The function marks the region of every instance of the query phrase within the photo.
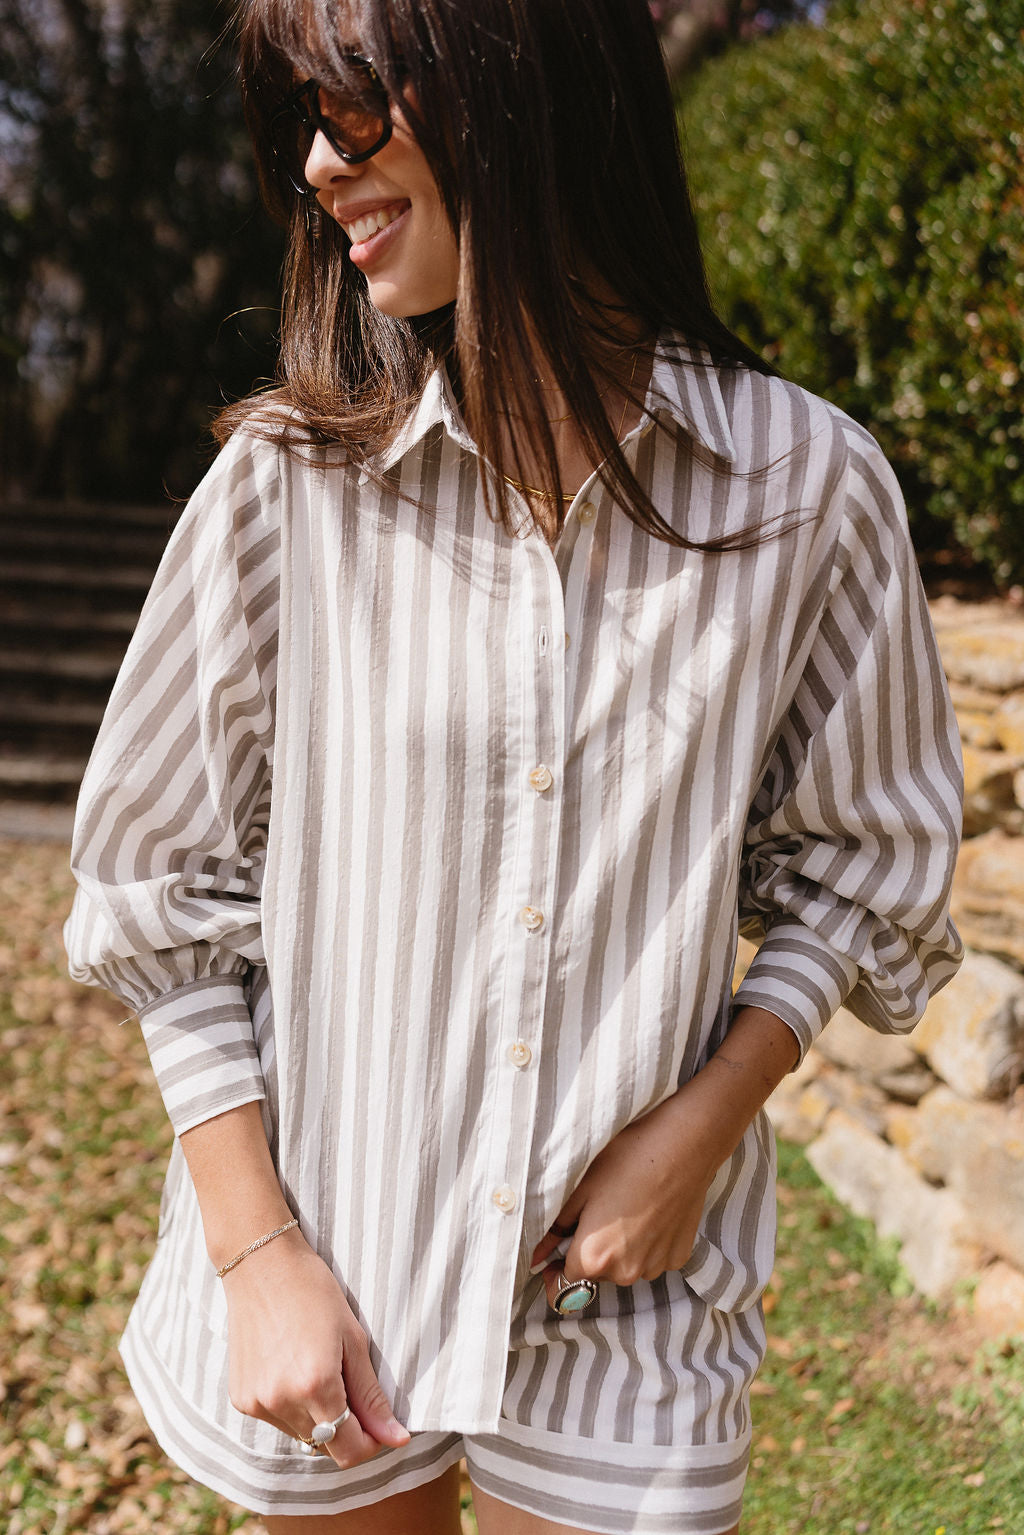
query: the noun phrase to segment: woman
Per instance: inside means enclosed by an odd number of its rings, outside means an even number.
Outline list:
[[[114,696],[83,790],[73,856],[81,889],[67,932],[73,975],[115,989],[138,1014],[176,1133],[158,1245],[122,1346],[133,1386],[162,1445],[192,1475],[297,1535],[457,1531],[457,1460],[467,1457],[483,1535],[554,1531],[735,1533],[751,1435],[747,1392],[765,1348],[759,1297],[773,1265],[773,1145],[762,1103],[843,1001],[879,1031],[907,1031],[960,959],[946,904],[959,820],[956,735],[893,476],[870,437],[840,412],[780,379],[721,325],[708,300],[656,39],[643,0],[243,0],[243,88],[268,204],[289,226],[280,389],[224,413],[224,447],[172,539]],[[766,936],[735,998],[730,983],[741,922]]]

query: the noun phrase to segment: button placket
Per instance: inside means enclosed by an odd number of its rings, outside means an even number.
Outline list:
[[[492,1205],[496,1224],[489,1223],[502,1265],[513,1230],[521,1224],[529,1174],[529,1156],[536,1111],[549,957],[550,904],[556,887],[560,814],[559,767],[564,755],[563,682],[564,652],[549,640],[564,630],[561,580],[550,548],[527,540],[521,548],[522,665],[516,750],[521,763],[518,794],[516,844],[509,885],[520,901],[511,911],[510,956],[494,1059],[493,1121],[486,1166],[490,1179],[481,1191]]]

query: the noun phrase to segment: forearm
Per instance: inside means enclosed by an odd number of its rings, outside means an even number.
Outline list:
[[[259,1237],[294,1218],[284,1198],[268,1146],[258,1102],[248,1102],[183,1132],[180,1139],[201,1209],[207,1248],[212,1262],[219,1267]],[[283,1241],[297,1236],[289,1232]]]
[[[738,1010],[723,1041],[701,1071],[671,1100],[691,1125],[695,1114],[700,1120],[709,1160],[717,1168],[732,1154],[752,1120],[799,1059],[799,1047],[793,1031],[775,1014],[758,1007],[748,1007]]]
[[[344,1469],[378,1454],[382,1445],[398,1447],[408,1443],[410,1434],[397,1420],[372,1367],[367,1339],[334,1274],[294,1228],[256,1252],[225,1275],[230,1356],[229,1395],[236,1408],[306,1442],[314,1423],[338,1423],[338,1431],[326,1450]],[[294,1218],[284,1199],[264,1133],[259,1102],[249,1102],[183,1132],[180,1139],[199,1199],[210,1258],[219,1268],[260,1237]]]

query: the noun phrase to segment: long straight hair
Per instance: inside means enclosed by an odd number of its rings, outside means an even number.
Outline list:
[[[672,95],[647,0],[346,0],[240,0],[238,15],[242,93],[266,205],[290,233],[283,277],[279,399],[291,410],[266,412],[267,394],[251,396],[220,413],[214,430],[222,442],[239,424],[286,442],[340,443],[348,460],[369,466],[405,423],[432,370],[445,361],[481,454],[496,472],[483,480],[486,504],[512,532],[519,523],[504,476],[524,479],[521,421],[527,420],[550,487],[559,486],[557,451],[550,427],[537,410],[537,366],[561,388],[583,443],[624,512],[648,532],[680,546],[697,547],[663,518],[630,469],[601,400],[610,385],[623,389],[621,355],[639,323],[649,355],[660,331],[670,327],[719,364],[775,371],[727,328],[714,312],[681,155]],[[267,131],[269,115],[298,79],[311,77],[330,90],[352,79],[344,54],[354,46],[370,58],[428,161],[457,239],[460,271],[455,306],[429,316],[401,320],[375,310],[342,230],[288,184],[272,156]],[[757,540],[753,534],[724,541],[732,548]]]

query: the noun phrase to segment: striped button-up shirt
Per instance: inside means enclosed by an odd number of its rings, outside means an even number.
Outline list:
[[[752,547],[717,554],[673,547],[637,529],[595,476],[580,488],[554,547],[527,524],[513,537],[483,510],[479,458],[441,371],[375,478],[341,463],[333,449],[299,460],[240,431],[219,456],[173,535],[114,694],[83,788],[73,854],[80,890],[67,932],[73,976],[112,988],[138,1013],[169,1113],[178,1132],[242,1103],[261,1098],[280,1180],[307,1237],[334,1268],[370,1335],[382,1382],[410,1429],[494,1430],[501,1409],[510,1313],[525,1283],[530,1252],[601,1147],[700,1068],[727,1031],[738,930],[765,934],[736,999],[777,1013],[806,1048],[843,1001],[879,1031],[906,1032],[960,961],[946,903],[958,836],[960,768],[956,732],[894,477],[870,435],[836,409],[785,381],[711,365],[666,337],[656,357],[645,422],[628,439],[629,460],[667,522],[698,541],[756,526],[770,532]],[[172,1322],[144,1344],[176,1378],[181,1401],[214,1403],[210,1381],[224,1372],[224,1305],[178,1156],[146,1294]],[[751,1307],[771,1272],[774,1229],[772,1133],[760,1114],[712,1185],[686,1280],[719,1308]],[[217,1346],[173,1366],[175,1307],[197,1308]],[[245,1433],[276,1437],[270,1426],[247,1419]]]

